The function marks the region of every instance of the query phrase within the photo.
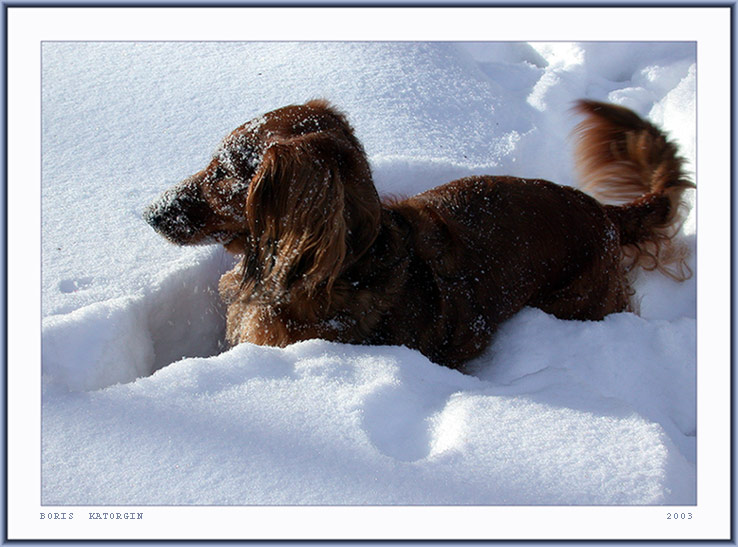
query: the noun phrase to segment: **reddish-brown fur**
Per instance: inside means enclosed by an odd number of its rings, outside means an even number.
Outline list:
[[[404,200],[379,200],[365,154],[344,116],[322,100],[284,107],[241,126],[227,137],[207,168],[167,192],[145,212],[148,222],[171,241],[180,244],[220,243],[243,259],[220,279],[220,293],[227,306],[227,340],[232,344],[243,342],[282,346],[304,339],[319,338],[349,343],[400,345],[415,348],[439,364],[459,368],[486,348],[498,326],[525,306],[533,306],[564,319],[596,320],[629,307],[628,270],[636,266],[665,269],[671,264],[683,263],[683,256],[671,253],[671,237],[679,224],[679,206],[683,190],[693,186],[684,175],[674,147],[658,129],[622,107],[580,100],[576,109],[586,117],[579,127],[579,163],[589,190],[596,195],[613,194],[628,201],[622,206],[605,205],[578,190],[544,181],[494,176],[466,177]],[[685,276],[679,269],[670,271],[674,277]]]

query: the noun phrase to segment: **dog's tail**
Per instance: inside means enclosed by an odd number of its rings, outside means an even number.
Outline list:
[[[626,108],[582,99],[574,108],[586,118],[576,127],[577,143],[577,165],[581,180],[581,188],[603,202],[615,202],[621,205],[606,205],[607,214],[619,229],[626,269],[640,267],[649,270],[657,269],[674,279],[683,280],[691,277],[691,271],[686,264],[687,248],[672,241],[683,222],[685,209],[682,199],[683,190],[696,187],[683,172],[683,159],[678,156],[677,147],[656,127]]]

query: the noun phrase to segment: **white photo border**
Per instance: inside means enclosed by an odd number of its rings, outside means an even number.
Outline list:
[[[7,79],[8,343],[7,539],[419,539],[728,539],[731,530],[730,323],[730,254],[726,248],[731,234],[731,8],[676,7],[528,8],[492,7],[442,8],[271,8],[239,7],[201,8],[139,7],[101,8],[7,7]],[[698,504],[677,510],[695,515],[688,521],[667,521],[668,507],[172,507],[49,507],[40,505],[40,238],[40,171],[41,43],[45,41],[101,41],[564,41],[696,41],[697,60],[698,302]],[[90,521],[85,517],[90,511],[144,512],[144,520]],[[74,521],[39,521],[40,512],[79,512]]]

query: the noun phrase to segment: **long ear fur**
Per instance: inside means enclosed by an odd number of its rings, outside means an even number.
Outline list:
[[[312,296],[321,286],[330,290],[343,265],[347,250],[346,242],[347,230],[344,212],[344,184],[340,177],[341,146],[335,135],[328,133],[312,133],[285,141],[271,144],[264,154],[259,170],[252,180],[246,202],[246,216],[251,237],[252,254],[244,260],[244,283],[251,293],[264,291],[278,301],[283,294],[297,287]]]

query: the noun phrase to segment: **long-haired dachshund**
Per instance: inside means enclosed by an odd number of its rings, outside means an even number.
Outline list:
[[[356,344],[404,345],[418,350],[436,363],[463,370],[463,365],[486,349],[497,326],[527,305],[564,319],[599,320],[608,314],[630,309],[629,273],[636,267],[661,270],[680,280],[687,277],[683,255],[674,252],[672,237],[681,223],[680,206],[683,191],[694,186],[685,175],[676,148],[657,128],[624,107],[580,100],[575,109],[586,117],[578,127],[578,162],[585,188],[594,195],[618,198],[624,205],[605,205],[579,190],[544,181],[501,176],[466,177],[403,200],[379,199],[366,156],[345,117],[323,100],[274,110],[245,124],[227,136],[206,168],[170,189],[145,211],[146,221],[170,241],[182,245],[218,243],[242,257],[236,267],[222,276],[218,289],[227,307],[227,342],[282,346],[311,337]]]

